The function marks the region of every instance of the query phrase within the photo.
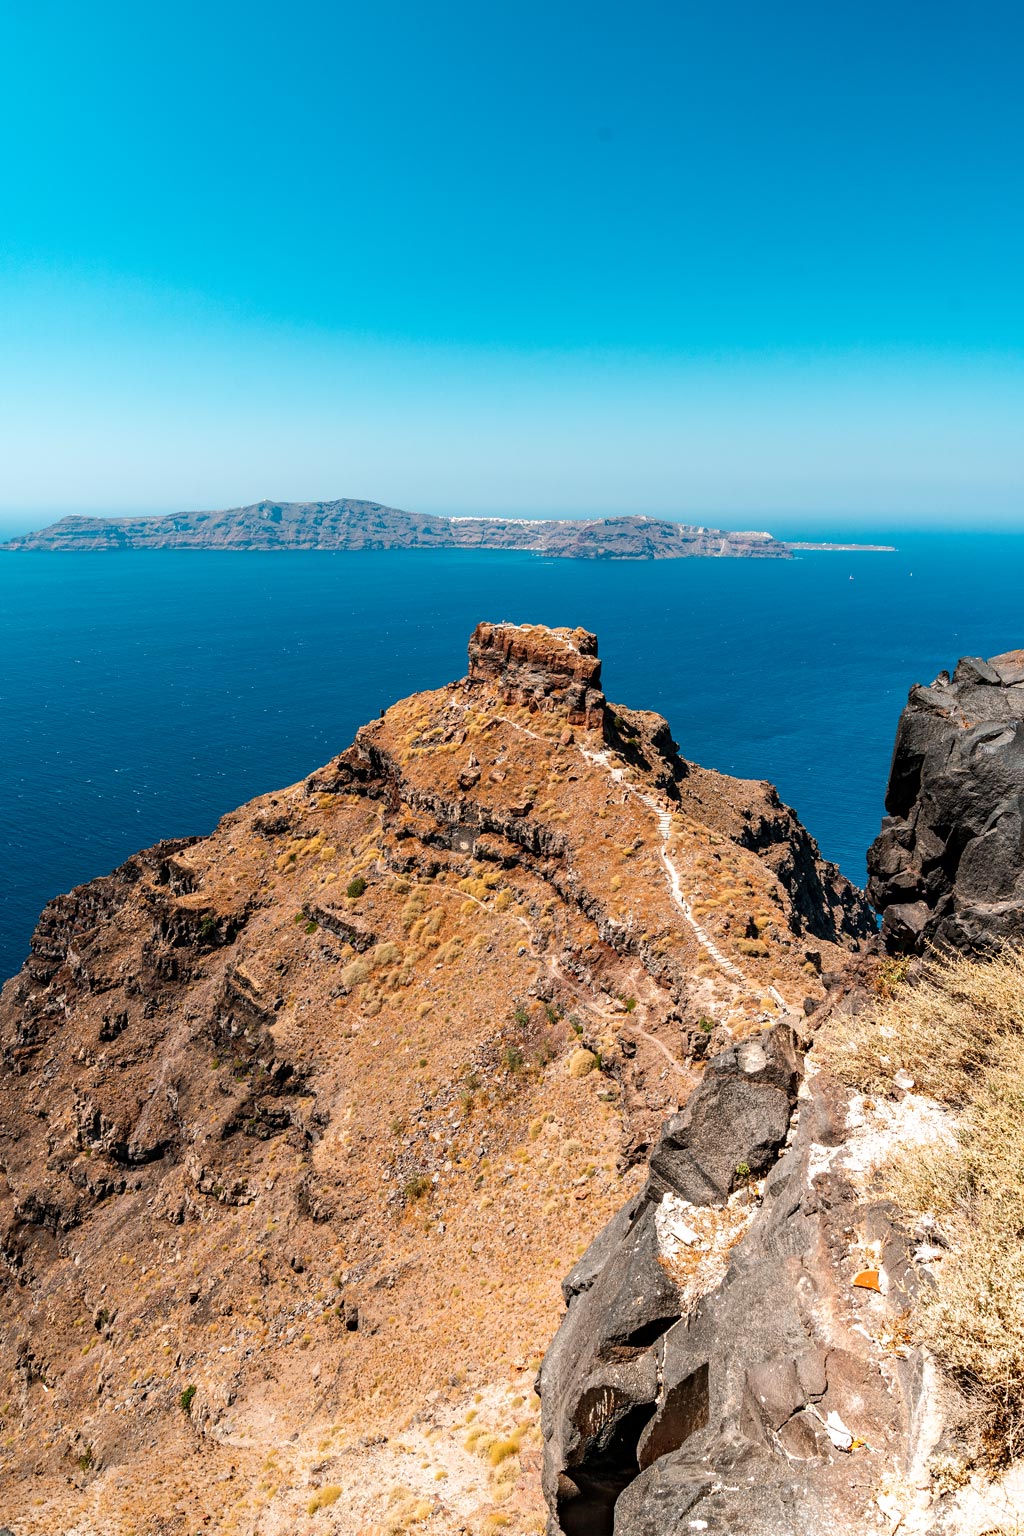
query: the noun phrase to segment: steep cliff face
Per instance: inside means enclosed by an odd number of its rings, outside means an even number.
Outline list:
[[[469,642],[468,686],[494,690],[505,703],[564,713],[570,724],[602,729],[606,699],[600,689],[601,666],[597,654],[596,637],[583,630],[551,630],[538,626],[480,623]]]
[[[700,1080],[704,1059],[739,1049],[741,1064],[793,1034],[872,929],[870,914],[767,785],[730,780],[682,760],[661,718],[606,704],[592,635],[482,624],[473,637],[468,678],[392,706],[322,771],[228,815],[209,838],[162,844],[49,905],[41,918],[27,963],[0,998],[0,1366],[10,1381],[2,1446],[6,1517],[22,1532],[172,1532],[201,1527],[267,1533],[322,1530],[467,1529],[496,1512],[523,1531],[539,1516],[532,1374],[558,1314],[558,1281],[602,1224],[642,1188],[637,1161]],[[763,1152],[766,1167],[787,1130],[796,1068],[789,1064]],[[737,1172],[722,1165],[714,1198],[735,1203]],[[673,1131],[676,1165],[692,1129]],[[715,1067],[725,1094],[742,1081]],[[763,1155],[744,1142],[751,1169]]]
[[[870,899],[882,911],[884,937],[892,949],[919,953],[931,943],[975,950],[1024,931],[1024,651],[1016,651],[988,659],[962,658],[952,676],[943,672],[930,687],[914,686],[899,723],[886,798],[887,819],[868,856]]]

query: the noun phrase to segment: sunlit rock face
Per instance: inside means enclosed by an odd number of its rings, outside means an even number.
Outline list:
[[[506,702],[522,705],[529,709],[561,710],[569,723],[601,728],[606,700],[600,689],[601,665],[597,655],[597,637],[582,629],[551,629],[541,626],[479,623],[469,643],[469,684],[495,688]]]
[[[889,948],[917,953],[932,944],[966,950],[980,950],[1004,938],[1024,935],[1024,651],[1018,650],[988,659],[962,658],[952,676],[943,671],[931,686],[914,686],[900,718],[886,797],[887,818],[868,855],[869,898],[882,913],[884,935]]]

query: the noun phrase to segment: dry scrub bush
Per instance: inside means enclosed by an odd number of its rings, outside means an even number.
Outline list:
[[[935,1287],[923,1289],[914,1312],[915,1329],[962,1391],[979,1404],[987,1451],[996,1459],[1014,1458],[1024,1450],[1024,973],[1024,952],[1008,948],[991,958],[976,961],[960,958],[932,958],[919,978],[892,986],[890,977],[875,1007],[831,1025],[821,1049],[828,1064],[847,1084],[882,1097],[894,1093],[893,1075],[902,1069],[914,1079],[915,1087],[957,1113],[955,1139],[893,1158],[883,1173],[885,1192],[911,1213],[932,1215],[946,1250],[939,1265]]]
[[[319,1510],[333,1504],[341,1497],[342,1489],[336,1485],[331,1485],[320,1488],[310,1500],[307,1506],[308,1514],[313,1515]]]
[[[419,1498],[409,1489],[396,1485],[390,1491],[387,1501],[389,1512],[383,1523],[367,1528],[368,1536],[403,1536],[411,1527],[428,1519],[433,1511],[433,1504],[429,1499]]]
[[[386,941],[377,944],[374,948],[372,957],[374,967],[381,966],[389,966],[401,961],[403,953],[401,947],[395,943]]]
[[[370,963],[365,957],[357,957],[341,970],[341,980],[344,986],[350,989],[366,981],[370,976],[372,968]]]

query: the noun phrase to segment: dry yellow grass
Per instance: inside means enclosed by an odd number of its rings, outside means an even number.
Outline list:
[[[934,958],[913,982],[888,979],[876,1007],[834,1026],[821,1046],[829,1065],[849,1084],[880,1096],[893,1093],[895,1073],[908,1073],[916,1088],[957,1112],[955,1141],[894,1159],[883,1174],[885,1191],[916,1216],[930,1215],[947,1250],[938,1265],[935,1288],[922,1291],[913,1319],[918,1338],[931,1347],[941,1365],[980,1411],[987,1449],[999,1459],[1015,1458],[1024,1448],[1024,996],[1024,952],[1008,948],[986,961]]]
[[[307,1511],[311,1516],[321,1509],[328,1507],[336,1502],[341,1497],[342,1489],[336,1485],[329,1485],[319,1489],[310,1500],[307,1506]]]

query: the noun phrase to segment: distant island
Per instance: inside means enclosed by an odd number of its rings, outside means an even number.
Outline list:
[[[68,516],[47,527],[0,544],[5,551],[81,552],[138,549],[324,550],[464,548],[517,550],[564,558],[619,559],[664,559],[690,556],[791,559],[794,549],[891,551],[891,545],[791,544],[762,531],[727,531],[638,515],[587,519],[538,520],[479,517],[447,517],[403,511],[369,501],[344,499],[313,502],[262,502],[226,510],[112,518]]]

